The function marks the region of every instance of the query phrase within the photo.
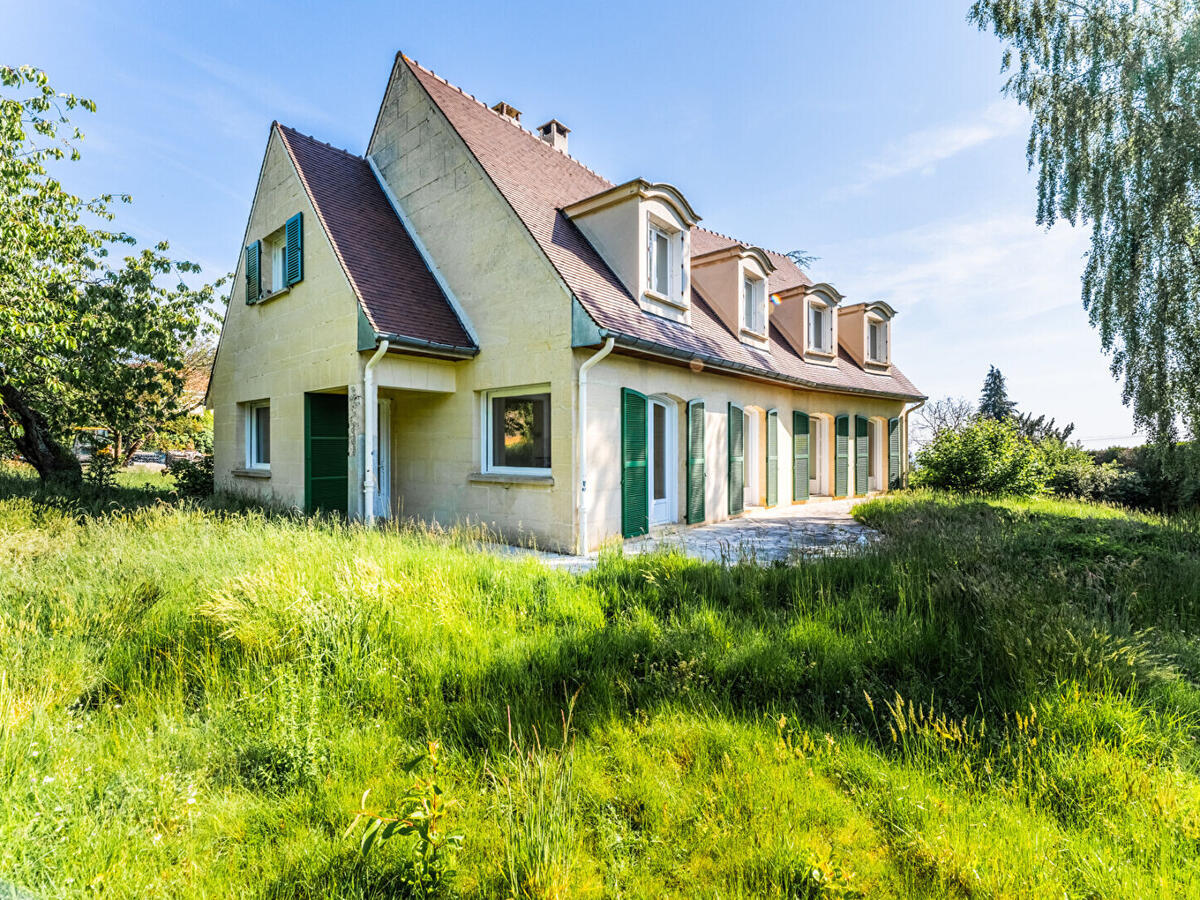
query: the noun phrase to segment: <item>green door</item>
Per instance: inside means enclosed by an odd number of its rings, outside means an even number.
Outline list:
[[[744,456],[744,412],[742,408],[730,402],[728,409],[728,505],[729,515],[742,513],[744,506],[744,481],[745,477]]]
[[[835,474],[834,495],[838,497],[848,496],[849,448],[849,416],[844,414],[836,417],[835,422]]]
[[[855,475],[855,493],[860,496],[868,493],[869,485],[870,450],[869,425],[867,417],[856,414],[855,421],[855,454],[856,458]]]
[[[888,422],[889,457],[888,462],[888,489],[896,489],[900,487],[900,476],[901,446],[900,423],[899,418],[890,418]]]
[[[773,409],[766,412],[766,464],[767,468],[766,477],[766,507],[772,507],[778,504],[778,411]]]
[[[648,534],[649,511],[647,401],[645,396],[634,390],[623,388],[621,403],[622,450],[622,533],[625,538]]]
[[[305,401],[305,509],[308,514],[320,512],[337,512],[345,516],[348,511],[348,402],[345,394],[306,393]]]
[[[798,411],[794,411],[793,416],[793,501],[801,501],[809,499],[810,475],[809,447],[810,443],[810,423],[808,414]]]
[[[705,519],[706,455],[705,444],[705,403],[701,400],[692,400],[687,407],[688,422],[687,469],[687,523],[692,524],[702,523]]]

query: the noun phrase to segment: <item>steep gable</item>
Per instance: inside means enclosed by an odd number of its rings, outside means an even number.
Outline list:
[[[923,396],[894,365],[888,375],[865,372],[842,354],[834,367],[807,364],[772,326],[766,351],[743,344],[725,326],[698,292],[691,327],[645,313],[601,256],[563,212],[563,208],[613,187],[611,182],[415,62],[401,54],[400,60],[413,74],[503,196],[602,334],[616,334],[619,345],[685,359],[698,358],[703,362],[807,387],[917,399]],[[773,293],[812,281],[784,254],[767,252],[776,267],[767,287]],[[742,242],[701,228],[692,230],[692,256]]]

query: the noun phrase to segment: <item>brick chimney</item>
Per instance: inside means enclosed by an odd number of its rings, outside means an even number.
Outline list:
[[[492,110],[519,123],[521,114],[521,111],[512,106],[506,102],[500,101],[493,106]]]
[[[541,139],[557,150],[567,154],[568,144],[567,136],[570,130],[556,119],[552,119],[537,128]]]

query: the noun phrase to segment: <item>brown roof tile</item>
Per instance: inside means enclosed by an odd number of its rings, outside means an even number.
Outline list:
[[[743,344],[724,325],[695,290],[691,328],[646,313],[579,230],[561,209],[614,186],[607,180],[407,57],[402,58],[518,215],[569,288],[601,329],[617,334],[640,346],[650,345],[673,353],[699,355],[765,376],[827,389],[916,398],[923,396],[894,365],[889,374],[867,373],[842,352],[835,367],[806,363],[774,327],[770,329],[770,353]],[[785,255],[767,251],[777,270],[771,275],[768,287],[772,293],[812,281]],[[696,255],[742,242],[698,227],[692,231],[692,253]]]
[[[462,350],[476,349],[434,276],[430,273],[412,239],[397,216],[365,159],[311,138],[283,125],[276,125],[324,229],[369,321],[377,332]]]

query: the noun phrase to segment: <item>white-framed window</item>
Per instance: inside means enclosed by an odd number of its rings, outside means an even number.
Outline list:
[[[687,307],[687,266],[686,239],[683,231],[673,228],[648,215],[647,220],[647,246],[645,291],[654,298],[665,300],[676,306]]]
[[[483,465],[486,472],[534,475],[549,475],[551,471],[551,398],[549,384],[489,391],[483,395]]]
[[[244,419],[246,469],[270,469],[270,404],[268,400],[244,404]]]
[[[765,281],[746,273],[743,277],[742,329],[757,335],[766,335],[766,310]]]
[[[832,326],[833,320],[833,311],[828,305],[819,301],[810,299],[808,317],[808,341],[809,349],[824,353],[831,353],[833,348]]]
[[[877,362],[887,362],[889,358],[888,335],[888,323],[882,319],[868,318],[867,322],[868,340],[868,359]]]

